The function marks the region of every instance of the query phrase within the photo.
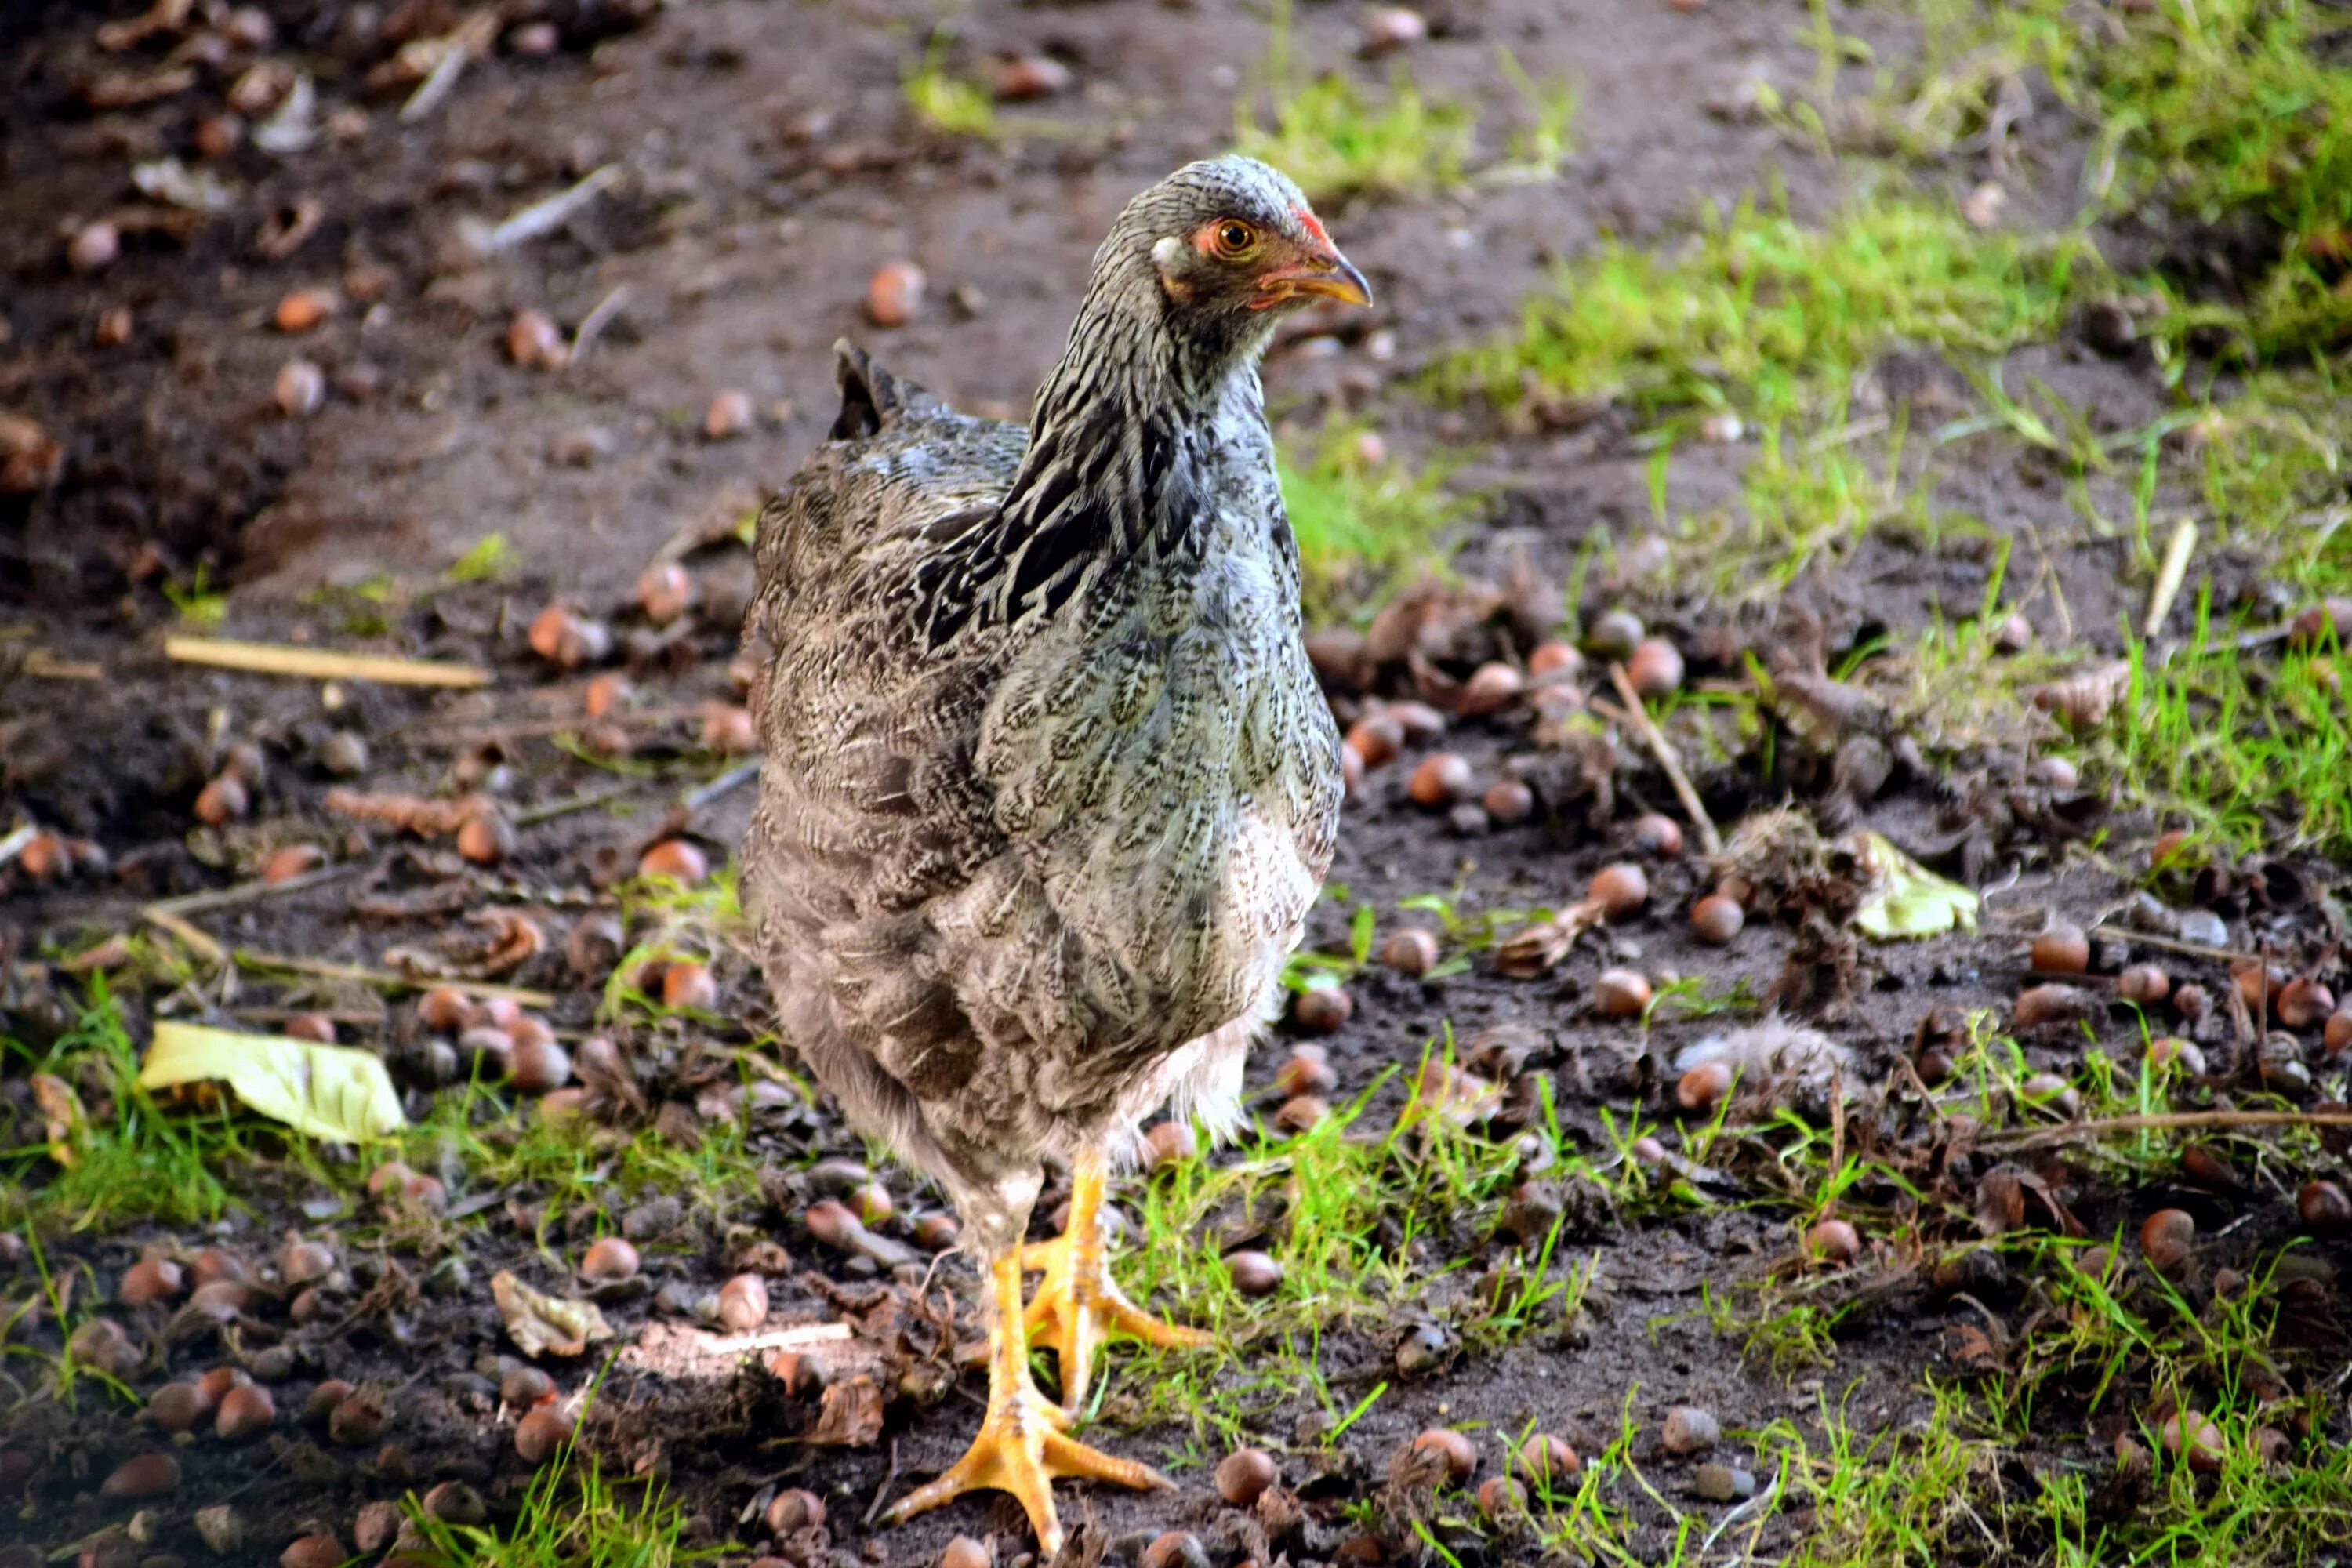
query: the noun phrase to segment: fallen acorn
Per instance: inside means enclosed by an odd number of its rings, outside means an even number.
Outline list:
[[[1513,666],[1497,661],[1491,661],[1478,667],[1463,685],[1455,703],[1457,712],[1471,716],[1494,713],[1508,706],[1525,692],[1526,679]]]
[[[572,1436],[572,1423],[550,1405],[529,1409],[517,1423],[513,1441],[518,1455],[527,1462],[535,1466],[545,1462],[553,1457]]]
[[[144,1412],[146,1418],[163,1431],[174,1434],[192,1431],[214,1412],[214,1403],[195,1382],[167,1382],[149,1397]]]
[[[1250,1507],[1270,1488],[1279,1484],[1280,1471],[1273,1458],[1261,1448],[1244,1447],[1234,1450],[1218,1464],[1213,1474],[1213,1483],[1220,1497],[1235,1507]]]
[[[2305,1184],[2297,1194],[2297,1211],[2303,1222],[2315,1230],[2336,1231],[2352,1225],[2352,1198],[2335,1182],[2320,1179]]]
[[[1442,752],[1426,756],[1415,768],[1408,783],[1408,794],[1414,804],[1434,810],[1451,805],[1465,797],[1473,788],[1474,777],[1469,763],[1456,752]]]
[[[2066,922],[2054,922],[2034,939],[2031,952],[2031,966],[2037,973],[2072,974],[2084,973],[2089,968],[2090,952],[2088,939],[2081,928]]]
[[[2172,992],[2171,980],[2166,970],[2152,964],[2138,964],[2126,967],[2117,975],[2116,989],[2117,996],[2123,1001],[2144,1006],[2161,1002]]]
[[[1603,658],[1622,659],[1630,657],[1645,637],[1646,629],[1641,619],[1631,612],[1620,608],[1605,612],[1594,619],[1586,635],[1586,647],[1591,653]]]
[[[1854,1226],[1843,1219],[1828,1218],[1816,1223],[1806,1233],[1806,1250],[1815,1259],[1838,1267],[1850,1266],[1858,1259],[1861,1252],[1861,1239]]]
[[[289,1545],[279,1556],[280,1568],[339,1568],[348,1555],[341,1542],[331,1531],[320,1531],[299,1537]]]
[[[1476,1493],[1476,1500],[1481,1512],[1491,1521],[1500,1521],[1516,1518],[1526,1510],[1525,1490],[1516,1480],[1505,1476],[1494,1476],[1480,1484]]]
[[[167,1454],[149,1452],[123,1462],[108,1475],[100,1490],[109,1498],[137,1500],[163,1496],[179,1487],[182,1470],[176,1459]]]
[[[1622,1018],[1637,1017],[1651,1003],[1653,993],[1648,981],[1635,970],[1614,968],[1603,972],[1594,983],[1593,994],[1598,1010],[1606,1016]]]
[[[1272,1295],[1280,1289],[1285,1275],[1280,1264],[1262,1250],[1246,1249],[1224,1255],[1223,1261],[1235,1289],[1244,1297],[1261,1298]]]
[[[2179,1269],[2189,1258],[2196,1234],[2193,1216],[2178,1208],[2166,1208],[2150,1215],[2140,1229],[2142,1254],[2156,1271],[2168,1275]]]
[[[572,1077],[572,1065],[569,1056],[561,1046],[551,1039],[515,1040],[506,1058],[506,1082],[516,1090],[529,1095],[543,1095],[565,1086]]]
[[[717,986],[708,966],[698,962],[681,961],[669,963],[661,972],[660,987],[665,1005],[674,1009],[709,1011],[717,1005]]]
[[[487,1508],[482,1498],[473,1488],[462,1481],[446,1480],[429,1489],[420,1500],[425,1513],[446,1523],[462,1526],[480,1525],[487,1518]]]
[[[1639,867],[1629,863],[1621,862],[1603,867],[1593,878],[1588,888],[1588,901],[1606,918],[1612,921],[1622,920],[1636,912],[1646,903],[1650,890],[1646,876]]]
[[[1699,940],[1714,946],[1727,946],[1735,940],[1744,927],[1745,912],[1738,900],[1717,891],[1701,899],[1693,906],[1691,920],[1693,931]]]
[[[2276,1016],[2281,1025],[2291,1030],[2305,1030],[2323,1025],[2336,1010],[2336,999],[2329,988],[2316,980],[2306,976],[2290,980],[2277,993],[2274,1003]]]
[[[640,1258],[636,1247],[625,1238],[615,1236],[607,1236],[592,1244],[583,1255],[579,1268],[581,1278],[597,1283],[614,1283],[633,1278],[640,1268]]]
[[[1531,1435],[1520,1445],[1517,1457],[1519,1472],[1544,1489],[1571,1479],[1580,1471],[1580,1460],[1572,1446],[1557,1435],[1538,1432]]]
[[[602,623],[581,616],[562,604],[550,604],[536,615],[527,629],[526,639],[535,655],[562,668],[572,669],[600,662],[610,655],[613,644],[611,633]]]
[[[706,412],[704,428],[705,436],[713,440],[728,439],[750,430],[756,423],[756,413],[751,396],[740,389],[721,390],[714,396]],[[668,616],[656,615],[648,605],[648,616],[658,625],[675,617],[676,611]]]
[[[958,1535],[950,1540],[942,1550],[938,1560],[938,1568],[992,1568],[995,1554],[986,1543],[969,1536]]]
[[[1277,1069],[1274,1080],[1276,1090],[1286,1098],[1306,1094],[1328,1094],[1338,1088],[1338,1077],[1325,1056],[1295,1051]]]
[[[1648,700],[1661,700],[1680,689],[1685,677],[1685,663],[1679,651],[1666,639],[1654,637],[1642,640],[1633,650],[1625,664],[1626,678],[1637,694]]]
[[[1444,1462],[1448,1485],[1458,1487],[1465,1483],[1477,1468],[1476,1447],[1466,1436],[1455,1429],[1433,1427],[1423,1431],[1412,1441],[1412,1449],[1415,1456]]]
[[[1531,786],[1517,779],[1503,779],[1490,785],[1481,797],[1480,804],[1492,822],[1500,826],[1511,826],[1525,821],[1533,815],[1535,802]]]
[[[777,1493],[765,1510],[764,1521],[771,1531],[781,1537],[822,1527],[825,1521],[827,1511],[824,1501],[814,1492],[800,1489],[786,1489]]]
[[[1682,827],[1670,817],[1658,813],[1646,813],[1635,819],[1631,830],[1630,838],[1633,847],[1639,852],[1664,858],[1676,858],[1683,853],[1685,841]]]
[[[553,1378],[542,1370],[526,1363],[518,1363],[508,1368],[500,1378],[499,1396],[502,1403],[513,1408],[528,1410],[551,1402],[557,1396],[558,1389]]]
[[[315,1385],[304,1402],[302,1419],[307,1424],[314,1426],[322,1425],[331,1418],[334,1409],[354,1392],[353,1385],[347,1381],[339,1378],[326,1380]]]
[[[166,1258],[150,1258],[134,1264],[125,1270],[117,1290],[117,1300],[125,1305],[136,1308],[158,1304],[173,1300],[181,1291],[184,1283],[184,1272],[178,1264]]]
[[[526,308],[518,311],[511,317],[504,342],[509,357],[515,363],[530,369],[559,370],[568,363],[569,353],[559,327],[549,316],[538,310]]]
[[[257,1436],[275,1425],[277,1417],[276,1403],[267,1390],[257,1384],[247,1384],[230,1388],[219,1402],[215,1421],[215,1435],[229,1442],[241,1442]]]
[[[199,793],[194,805],[194,816],[207,826],[220,826],[243,818],[250,810],[250,796],[246,785],[234,775],[224,773],[207,783]]]
[[[1198,1137],[1189,1121],[1171,1120],[1155,1124],[1145,1135],[1148,1168],[1156,1169],[1196,1157],[1199,1152]]]
[[[1404,739],[1403,725],[1394,715],[1383,710],[1368,714],[1359,719],[1348,731],[1345,742],[1353,746],[1367,769],[1378,768],[1393,760],[1401,752]]]
[[[1298,994],[1293,1003],[1292,1016],[1297,1026],[1311,1034],[1332,1034],[1345,1026],[1352,1014],[1352,999],[1343,988],[1334,985],[1312,987]]]
[[[895,261],[879,268],[869,279],[866,302],[867,318],[877,326],[894,327],[907,324],[920,311],[928,279],[921,268],[909,261]]]
[[[1188,1532],[1172,1530],[1157,1536],[1149,1542],[1138,1560],[1138,1568],[1211,1568],[1213,1560],[1199,1538]]]
[[[719,1321],[725,1327],[737,1333],[748,1332],[765,1320],[769,1308],[769,1295],[764,1279],[756,1273],[743,1273],[728,1279],[718,1293]]]
[[[2201,1413],[2188,1409],[2167,1416],[2159,1427],[2159,1439],[2168,1454],[2185,1459],[2191,1469],[2204,1474],[2220,1468],[2224,1452],[2224,1437],[2219,1426]]]
[[[709,860],[698,846],[686,839],[671,838],[657,842],[646,850],[639,859],[638,875],[649,879],[667,879],[688,886],[698,883],[709,874]]]
[[[1670,1455],[1685,1456],[1701,1452],[1712,1447],[1721,1437],[1720,1423],[1711,1411],[1699,1406],[1677,1406],[1669,1411],[1661,1427],[1660,1444]]]
[[[1408,927],[1393,931],[1383,942],[1380,951],[1380,961],[1388,967],[1409,977],[1418,978],[1426,974],[1437,963],[1439,950],[1436,935],[1424,929]]]
[[[511,854],[516,846],[516,835],[502,814],[489,812],[469,817],[460,825],[455,844],[461,857],[477,865],[494,865]]]
[[[329,1418],[329,1435],[335,1443],[357,1447],[368,1446],[379,1441],[389,1420],[382,1397],[373,1391],[363,1390],[348,1396],[335,1407]]]

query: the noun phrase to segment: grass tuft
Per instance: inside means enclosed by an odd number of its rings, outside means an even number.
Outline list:
[[[1286,450],[1278,465],[1285,503],[1299,547],[1305,605],[1310,624],[1341,618],[1376,600],[1404,578],[1441,567],[1449,533],[1470,511],[1470,503],[1444,489],[1445,465],[1437,464],[1412,470],[1367,440],[1368,426],[1335,419],[1300,449]]]

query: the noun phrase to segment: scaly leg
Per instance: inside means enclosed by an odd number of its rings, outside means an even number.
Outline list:
[[[908,1495],[887,1512],[884,1522],[894,1525],[978,1489],[1012,1492],[1026,1511],[1045,1558],[1057,1554],[1065,1542],[1049,1487],[1053,1478],[1087,1477],[1144,1489],[1171,1489],[1172,1484],[1151,1467],[1100,1452],[1063,1434],[1067,1418],[1035,1389],[1028,1371],[1021,1298],[1022,1268],[1019,1250],[1010,1248],[992,1267],[995,1312],[989,1332],[989,1399],[987,1414],[970,1450],[947,1471]]]
[[[1107,1179],[1102,1153],[1088,1150],[1076,1160],[1069,1220],[1062,1237],[1022,1248],[1023,1268],[1043,1270],[1045,1276],[1026,1310],[1024,1323],[1032,1339],[1053,1347],[1058,1358],[1064,1410],[1074,1414],[1084,1405],[1096,1353],[1109,1334],[1118,1332],[1162,1347],[1199,1347],[1213,1343],[1213,1336],[1198,1330],[1173,1325],[1150,1316],[1126,1298],[1108,1273],[1098,1218]]]

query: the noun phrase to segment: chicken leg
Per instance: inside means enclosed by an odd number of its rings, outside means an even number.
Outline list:
[[[1036,1389],[1029,1374],[1021,1298],[1022,1265],[1020,1249],[1008,1247],[990,1268],[995,1309],[989,1332],[989,1397],[986,1415],[971,1448],[947,1471],[908,1494],[887,1511],[884,1522],[893,1525],[978,1489],[1011,1492],[1026,1510],[1044,1559],[1055,1556],[1065,1542],[1049,1486],[1054,1478],[1086,1477],[1143,1489],[1172,1489],[1171,1481],[1149,1466],[1100,1452],[1064,1434],[1069,1418]]]
[[[1053,1348],[1057,1355],[1064,1411],[1075,1415],[1082,1406],[1088,1390],[1095,1354],[1114,1331],[1161,1347],[1193,1348],[1213,1343],[1212,1334],[1154,1319],[1132,1303],[1118,1288],[1108,1271],[1100,1226],[1100,1209],[1106,1184],[1106,1161],[1098,1150],[1088,1150],[1076,1157],[1068,1222],[1062,1237],[1022,1248],[1023,1268],[1042,1270],[1045,1277],[1026,1310],[1024,1325],[1032,1338]]]

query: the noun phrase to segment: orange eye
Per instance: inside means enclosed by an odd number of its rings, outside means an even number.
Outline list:
[[[1213,239],[1218,253],[1227,258],[1238,258],[1250,253],[1258,244],[1258,233],[1252,226],[1239,219],[1228,218],[1220,221],[1215,226]]]

